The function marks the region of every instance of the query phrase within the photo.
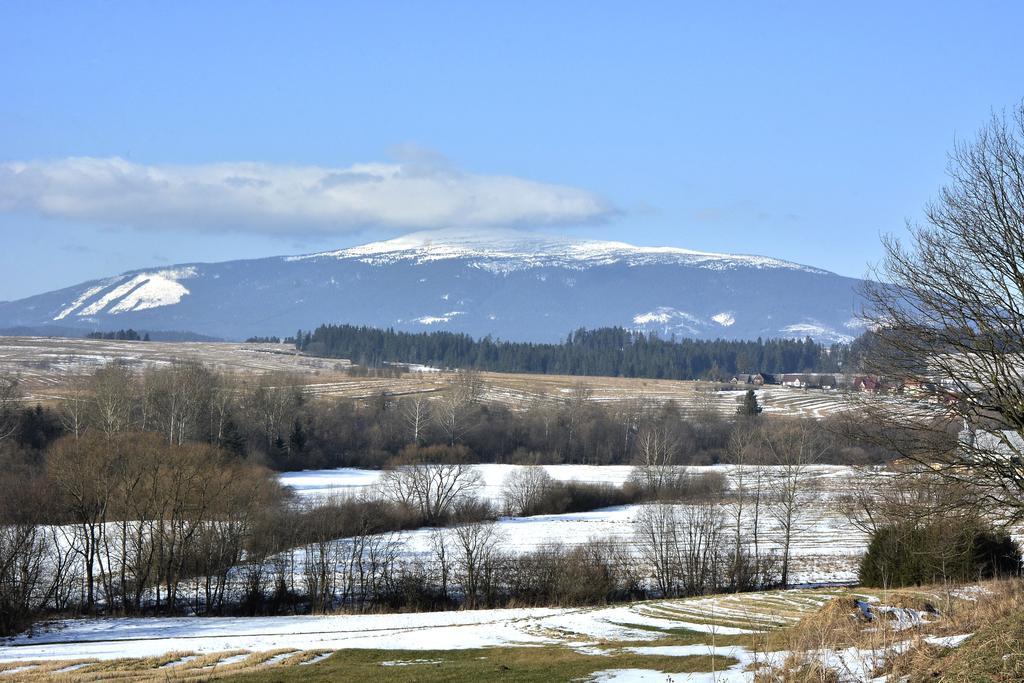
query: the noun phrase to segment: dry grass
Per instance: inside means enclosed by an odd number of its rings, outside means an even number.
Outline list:
[[[285,345],[194,342],[137,342],[27,337],[0,338],[0,372],[12,372],[21,378],[31,401],[48,402],[57,400],[67,393],[67,380],[90,373],[116,359],[140,370],[146,367],[165,367],[176,360],[195,360],[230,375],[251,376],[275,373],[303,386],[308,395],[316,397],[370,398],[385,393],[395,396],[443,392],[452,384],[453,373],[410,373],[394,378],[350,377],[344,370],[348,362],[300,355]],[[742,385],[733,392],[713,392],[715,385],[704,382],[611,377],[593,377],[483,372],[484,399],[519,410],[535,405],[553,404],[564,399],[571,388],[583,381],[592,391],[594,401],[615,402],[641,398],[656,403],[675,401],[684,413],[696,414],[708,411],[727,416],[734,414]],[[758,391],[766,412],[818,418],[846,408],[849,396],[840,392],[807,390],[772,385]]]
[[[2,680],[11,682],[64,681],[72,682],[111,681],[151,682],[156,681],[203,681],[220,679],[268,668],[293,667],[311,662],[328,653],[324,650],[295,651],[288,648],[254,653],[238,650],[201,655],[185,652],[175,652],[152,658],[127,658],[112,660],[93,660],[20,662],[0,665]]]
[[[657,633],[651,640],[594,642],[602,654],[583,653],[568,645],[573,640],[564,633],[551,633],[564,644],[533,648],[497,648],[468,652],[419,653],[344,650],[324,660],[325,650],[305,651],[282,649],[252,653],[237,651],[205,655],[176,652],[161,657],[98,661],[35,662],[0,665],[0,679],[7,681],[63,680],[68,681],[196,681],[241,676],[259,680],[336,680],[343,671],[349,680],[382,675],[382,662],[405,659],[443,660],[443,665],[386,668],[388,676],[401,674],[397,680],[479,680],[480,675],[515,669],[519,680],[570,680],[607,668],[652,668],[668,671],[711,671],[702,666],[722,667],[727,662],[636,654],[629,647],[696,645],[741,646],[762,663],[754,679],[764,683],[834,683],[894,673],[890,680],[969,680],[1024,681],[1024,581],[990,581],[967,589],[954,586],[931,586],[903,590],[843,589],[801,590],[718,596],[637,604],[638,614],[678,621],[721,624],[756,629],[757,633],[715,635],[687,629],[628,624],[633,628]],[[944,646],[941,638],[976,634],[955,648]],[[870,601],[874,619],[865,620],[856,604],[856,599]],[[924,621],[907,619],[924,613]]]
[[[828,682],[849,679],[862,669],[872,675],[893,674],[892,681],[908,675],[913,680],[989,680],[972,677],[977,665],[974,644],[983,641],[988,644],[992,639],[981,635],[993,625],[1015,619],[1024,609],[1024,584],[1018,580],[985,582],[980,590],[968,594],[954,586],[931,586],[918,589],[887,591],[865,591],[836,599],[791,627],[771,633],[767,646],[768,651],[788,653],[781,665],[759,673],[758,680],[791,683]],[[1024,639],[1004,625],[997,637],[1001,642],[994,650],[1020,660],[1024,668]],[[877,599],[871,605],[875,618],[870,622],[862,616],[854,601],[857,597]],[[912,624],[898,619],[896,613],[890,607],[927,615],[923,622]],[[965,677],[949,677],[947,670],[950,661],[964,660]],[[948,647],[939,639],[977,633],[957,648]],[[996,680],[1024,680],[1010,677]]]

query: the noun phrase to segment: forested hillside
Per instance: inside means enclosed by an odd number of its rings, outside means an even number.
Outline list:
[[[849,358],[849,346],[837,344],[827,347],[810,339],[777,339],[749,341],[722,340],[662,339],[655,335],[619,328],[581,329],[569,334],[564,342],[555,344],[500,341],[487,337],[477,340],[468,335],[446,332],[413,333],[345,325],[324,325],[311,332],[298,332],[296,344],[301,351],[312,355],[350,359],[355,363],[375,368],[389,362],[421,364],[447,368],[471,368],[488,371],[657,378],[687,380],[698,379],[726,380],[739,373],[758,373],[838,372]]]

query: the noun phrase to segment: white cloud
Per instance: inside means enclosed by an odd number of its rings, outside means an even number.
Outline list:
[[[581,189],[513,177],[466,174],[446,166],[420,163],[369,163],[340,168],[235,162],[195,165],[142,165],[119,158],[72,157],[53,161],[13,161],[0,163],[0,212],[29,211],[47,216],[145,228],[233,230],[279,234],[299,232],[335,233],[370,228],[421,229],[448,227],[520,227],[578,223],[608,218],[615,208],[599,196]]]

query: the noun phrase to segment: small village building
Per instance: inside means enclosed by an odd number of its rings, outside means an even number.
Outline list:
[[[852,388],[855,391],[865,393],[878,393],[881,389],[881,385],[878,379],[870,376],[859,376],[853,379]]]

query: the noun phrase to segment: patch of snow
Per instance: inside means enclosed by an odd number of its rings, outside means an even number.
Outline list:
[[[58,315],[53,318],[55,322],[63,319],[79,308],[89,299],[105,289],[109,283],[104,284],[90,288],[84,292],[72,303],[61,311]]]
[[[17,667],[0,671],[0,676],[13,675],[26,672],[36,668],[37,665],[33,664]]]
[[[781,329],[781,333],[795,337],[803,337],[810,336],[820,341],[829,341],[847,343],[853,341],[853,337],[849,335],[840,333],[828,327],[812,321],[813,322],[804,322],[788,325]]]
[[[316,656],[308,660],[299,663],[298,666],[306,666],[318,663],[330,657],[334,653],[328,652]]]
[[[924,638],[925,642],[934,646],[948,648],[954,648],[958,647],[969,638],[973,636],[973,633],[941,637],[939,636],[929,636]]]
[[[385,661],[380,663],[381,666],[398,667],[427,664],[438,664],[443,662],[445,660],[437,659],[416,659],[414,660],[401,660]]]
[[[977,601],[978,597],[987,595],[991,593],[990,589],[984,586],[974,584],[953,589],[950,593],[951,596],[960,599],[973,601]]]
[[[844,327],[854,330],[865,330],[871,323],[870,321],[862,317],[857,316],[849,319],[844,323]]]
[[[243,661],[249,658],[253,654],[250,652],[246,652],[237,654],[222,658],[214,664],[208,667],[204,667],[204,669],[214,669],[218,667],[226,667]]]
[[[187,655],[178,659],[164,664],[159,667],[164,669],[177,667],[186,663],[194,660],[198,658],[198,655]]]
[[[673,676],[659,671],[647,669],[637,669],[613,669],[597,672],[587,680],[593,683],[606,683],[663,682],[669,683],[673,680]]]
[[[230,618],[224,617],[156,617],[66,620],[52,633],[16,636],[0,645],[0,662],[91,658],[105,660],[129,657],[155,657],[182,650],[200,654],[242,649],[253,651],[284,649],[296,650],[381,649],[417,650],[468,649],[507,645],[536,645],[554,642],[550,638],[530,632],[522,626],[561,611],[548,608],[517,609],[399,614]]]
[[[729,312],[722,312],[712,316],[712,320],[725,327],[732,326],[735,322],[735,317]]]
[[[439,316],[421,316],[410,321],[424,325],[434,325],[434,324],[450,322],[453,318],[464,314],[464,311],[451,311]]]
[[[633,317],[633,323],[644,328],[659,326],[664,332],[681,331],[695,334],[699,333],[700,328],[707,326],[707,322],[687,312],[666,306],[662,306],[651,311],[639,314]]]
[[[190,291],[178,281],[196,277],[196,269],[192,267],[138,273],[124,279],[117,279],[89,289],[74,302],[59,313],[53,320],[61,320],[73,314],[79,317],[86,317],[105,312],[114,315],[131,311],[145,310],[179,303]]]

